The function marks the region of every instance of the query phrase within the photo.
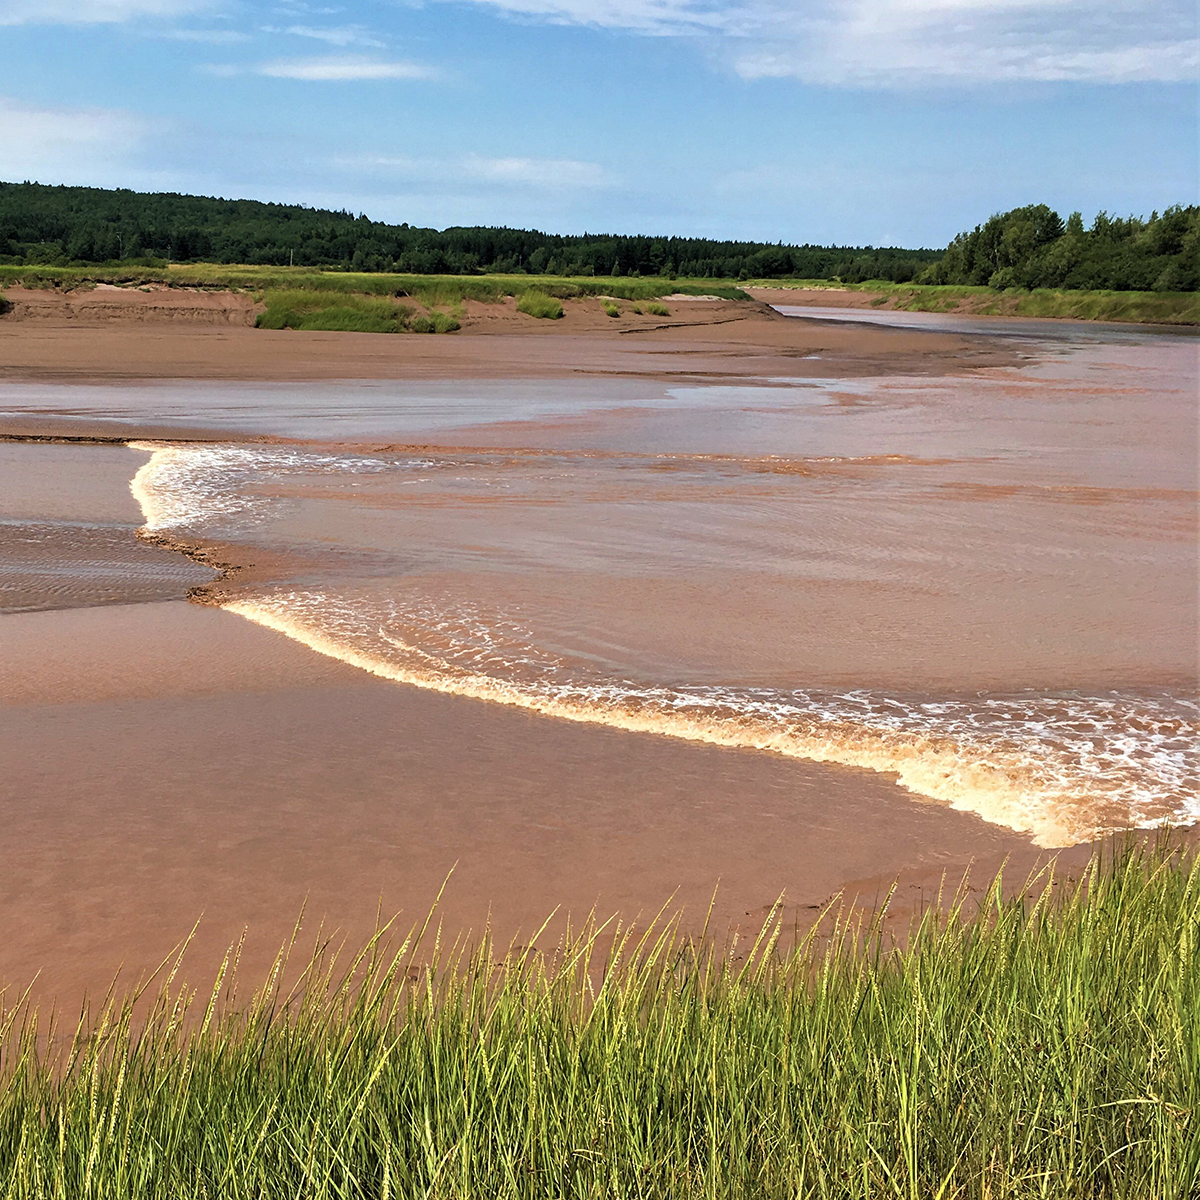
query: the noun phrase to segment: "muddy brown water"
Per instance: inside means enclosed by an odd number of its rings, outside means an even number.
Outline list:
[[[1036,338],[1022,342],[1023,365],[939,375],[755,380],[755,386],[540,381],[15,389],[1,407],[30,419],[210,430],[211,444],[1,447],[0,652],[3,663],[5,913],[14,930],[0,974],[16,982],[45,967],[44,988],[78,991],[124,959],[134,971],[207,912],[202,955],[249,922],[264,956],[303,902],[354,935],[368,930],[378,904],[421,911],[456,861],[445,909],[451,925],[528,927],[556,906],[651,910],[670,895],[699,912],[721,879],[719,920],[760,913],[783,891],[801,908],[850,880],[1035,854],[1117,828],[1196,818],[1196,342],[1152,335]],[[138,526],[241,567],[226,577],[132,537]],[[208,608],[166,598],[207,584]]]

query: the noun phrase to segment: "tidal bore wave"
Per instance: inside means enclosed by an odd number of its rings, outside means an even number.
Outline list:
[[[1197,749],[1200,740],[1200,703],[1172,692],[1045,693],[902,696],[872,690],[772,689],[732,686],[649,685],[616,677],[591,663],[559,654],[503,611],[489,611],[478,602],[435,600],[404,589],[334,581],[328,586],[268,587],[238,595],[222,604],[227,610],[381,678],[446,693],[524,708],[547,716],[891,774],[908,791],[1023,833],[1045,848],[1071,844],[1113,829],[1200,820]],[[430,462],[381,463],[378,459],[237,447],[186,448],[144,444],[134,447],[154,453],[131,485],[150,530],[174,529],[203,539],[214,523],[239,525],[260,510],[263,472],[275,479],[290,472],[342,473],[430,467]]]

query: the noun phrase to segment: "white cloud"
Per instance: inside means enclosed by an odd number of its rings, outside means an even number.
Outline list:
[[[467,175],[480,181],[507,184],[575,188],[591,188],[607,186],[611,181],[602,167],[595,163],[566,159],[544,159],[521,157],[488,158],[469,156],[462,161],[462,169]]]
[[[157,36],[171,40],[216,45],[238,44],[252,40],[248,34],[231,30],[213,29],[209,30],[199,29],[177,29],[158,33]]]
[[[39,24],[93,24],[116,23],[145,18],[172,18],[190,14],[211,7],[213,0],[4,0],[0,13],[0,25]]]
[[[474,0],[475,3],[498,9],[510,15],[540,19],[557,24],[573,24],[622,29],[658,34],[691,32],[720,27],[725,24],[730,6],[711,0],[611,0],[601,3],[596,0]]]
[[[614,185],[618,181],[599,164],[577,160],[523,157],[490,157],[468,155],[459,158],[447,159],[386,156],[360,156],[337,159],[335,166],[375,175],[384,174],[406,184],[490,184],[500,188],[596,189]]]
[[[261,26],[261,32],[268,34],[300,37],[320,41],[335,47],[361,46],[375,48],[384,48],[387,43],[374,35],[365,27],[358,25],[334,26],[329,27],[302,25],[292,25],[287,27],[269,26]]]
[[[407,80],[431,80],[439,77],[439,72],[434,68],[420,63],[401,61],[385,61],[353,56],[326,56],[309,58],[282,59],[260,64],[250,69],[255,73],[269,77],[307,81],[351,81],[396,79]]]
[[[280,33],[321,41],[336,47],[345,47],[353,45],[378,48],[384,47],[386,43],[373,36],[363,26],[319,27],[295,25],[282,29],[265,27],[263,32]]]
[[[799,16],[780,0],[752,0],[741,13],[737,29],[744,48],[732,50],[733,68],[745,78],[794,77],[817,84],[883,86],[953,83],[1075,81],[1080,82],[1179,81],[1197,76],[1200,56],[1183,7],[1177,0],[957,0],[831,0]]]
[[[49,180],[94,178],[97,173],[119,175],[122,168],[142,146],[151,130],[151,124],[143,119],[116,110],[64,108],[38,108],[0,97],[0,160],[6,180],[40,179]]]
[[[1069,81],[1099,83],[1190,80],[1200,77],[1200,48],[1192,0],[613,0],[473,0],[508,15],[553,22],[620,28],[641,33],[688,36],[702,41],[715,56],[745,78],[793,77],[809,83],[839,86],[881,87],[1025,81]]]

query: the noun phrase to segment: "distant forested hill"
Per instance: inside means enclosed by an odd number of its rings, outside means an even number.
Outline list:
[[[946,250],[770,244],[690,238],[613,235],[558,236],[535,231],[488,227],[432,229],[381,223],[351,213],[253,201],[25,183],[0,183],[0,262],[59,265],[153,259],[275,265],[426,274],[498,272],[573,275],[656,275],[710,278],[800,278],[858,283],[867,280],[1029,288],[1189,291],[1200,289],[1200,206],[1169,208],[1148,218],[1116,218],[1101,212],[1087,229],[1079,212],[1065,220],[1043,204],[999,214],[955,239]]]
[[[852,283],[875,277],[904,283],[940,257],[939,250],[919,250],[777,245],[692,238],[607,235],[557,236],[534,231],[484,227],[437,230],[376,222],[349,213],[254,201],[75,187],[0,183],[0,261],[59,265],[151,257],[182,261],[283,265],[422,273],[528,272],[573,275],[643,274],[728,278],[770,277],[841,278]]]
[[[1102,211],[1086,230],[1080,212],[1072,213],[1065,223],[1058,214],[1043,204],[1010,210],[955,238],[939,263],[921,273],[920,282],[1030,288],[1194,291],[1200,288],[1200,206],[1172,207],[1147,219],[1112,217]]]

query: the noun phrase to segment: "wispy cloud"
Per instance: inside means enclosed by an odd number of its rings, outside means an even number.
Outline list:
[[[510,16],[553,22],[618,28],[645,34],[685,36],[703,41],[714,56],[744,78],[793,77],[809,83],[838,86],[886,87],[1026,81],[1071,81],[1101,83],[1190,80],[1200,76],[1200,49],[1192,0],[807,0],[613,0],[472,0]]]
[[[156,36],[170,40],[216,45],[242,44],[251,40],[250,35],[239,31],[224,29],[173,29],[157,33]]]
[[[498,9],[511,15],[545,20],[557,24],[576,24],[607,28],[626,29],[653,34],[684,33],[723,28],[727,23],[732,6],[710,0],[561,0],[474,0],[475,3]]]
[[[468,0],[478,6],[518,20],[625,30],[639,35],[681,37],[695,41],[715,62],[745,79],[794,78],[810,84],[857,87],[898,87],[1058,81],[1114,84],[1137,81],[1182,81],[1200,78],[1200,54],[1194,0]],[[213,9],[224,0],[0,0],[0,24],[95,24],[146,20],[171,21]],[[338,19],[346,9],[285,1],[274,10],[291,24],[266,27],[263,32],[316,40],[336,48],[385,48],[376,33],[356,23],[322,24],[322,18]],[[311,80],[428,78],[427,70],[406,62],[281,60],[264,74]],[[217,44],[241,40],[242,35],[226,30],[178,29],[169,34],[180,39]]]
[[[471,154],[454,158],[411,157],[379,155],[368,155],[338,158],[335,166],[371,175],[387,175],[404,184],[422,183],[492,185],[501,188],[595,189],[613,186],[619,181],[600,164],[570,159],[523,157],[490,157]]]
[[[613,182],[608,173],[597,163],[567,159],[551,159],[520,157],[489,158],[476,156],[469,156],[461,161],[461,169],[472,178],[492,183],[568,188],[594,188],[608,186]]]
[[[440,72],[432,66],[410,61],[390,61],[354,56],[323,56],[319,57],[280,59],[262,63],[250,68],[253,73],[273,78],[317,82],[340,81],[400,80],[434,80],[440,77]]]
[[[357,25],[322,27],[299,25],[293,25],[283,28],[267,26],[263,28],[263,32],[274,34],[282,34],[316,40],[338,47],[359,46],[375,48],[383,48],[386,44],[364,27]]]
[[[41,24],[61,25],[118,23],[145,18],[174,18],[193,14],[213,7],[213,0],[5,0],[0,9],[0,25]]]
[[[43,108],[0,97],[0,158],[6,179],[82,179],[93,176],[97,170],[118,172],[143,145],[152,130],[152,124],[142,118],[116,110],[77,108]]]
[[[780,0],[751,0],[735,22],[740,47],[731,46],[731,64],[744,78],[793,77],[820,84],[873,86],[922,85],[932,83],[1177,81],[1195,77],[1200,66],[1194,23],[1181,0],[947,0],[829,0],[800,14]]]

